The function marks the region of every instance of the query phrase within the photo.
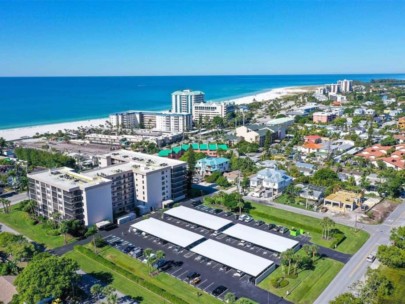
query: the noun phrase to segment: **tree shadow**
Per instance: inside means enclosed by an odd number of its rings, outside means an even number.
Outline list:
[[[96,279],[101,281],[107,285],[112,283],[113,281],[113,277],[111,273],[102,271],[98,271],[100,272],[93,272],[89,274]]]
[[[130,296],[125,296],[121,298],[120,298],[118,302],[119,303],[123,303],[127,304],[132,303],[130,304],[140,303],[145,299],[141,296],[134,297]]]

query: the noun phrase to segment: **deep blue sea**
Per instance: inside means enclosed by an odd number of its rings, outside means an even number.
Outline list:
[[[188,89],[205,91],[207,100],[222,100],[246,95],[275,88],[293,86],[333,83],[340,79],[349,79],[365,81],[381,78],[388,78],[405,79],[405,74],[376,74],[352,75],[281,75],[259,76],[185,76],[127,77],[42,77],[0,78],[0,129],[64,122],[105,117],[114,112],[129,110],[165,110],[171,108],[171,93],[176,90]]]

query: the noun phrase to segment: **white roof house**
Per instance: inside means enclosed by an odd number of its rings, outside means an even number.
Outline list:
[[[250,178],[250,183],[251,187],[257,187],[261,186],[265,188],[281,190],[288,186],[292,182],[292,178],[287,175],[285,171],[269,168],[265,168],[267,169],[260,170],[257,174]]]
[[[241,271],[252,276],[256,277],[265,271],[270,267],[274,265],[273,261],[260,257],[250,253],[230,246],[219,242],[214,240],[209,239],[205,241],[190,250],[194,252],[215,261]]]
[[[273,234],[254,228],[241,224],[237,224],[223,231],[223,233],[235,238],[246,241],[264,248],[277,252],[283,252],[289,249],[295,248],[299,243],[299,242],[291,239]]]
[[[203,236],[198,234],[178,227],[153,218],[150,218],[131,225],[131,227],[137,230],[147,233],[176,245],[180,246],[184,248],[188,247],[204,238]]]
[[[180,206],[171,209],[165,212],[165,214],[190,222],[209,229],[217,231],[233,223],[232,221],[225,219],[206,213],[190,208],[182,206]]]

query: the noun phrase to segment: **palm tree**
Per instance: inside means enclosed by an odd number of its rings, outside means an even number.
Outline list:
[[[60,233],[62,233],[64,236],[64,244],[66,245],[67,243],[66,236],[69,230],[69,225],[68,227],[67,221],[62,221],[60,224],[60,229],[59,227]]]
[[[316,255],[317,255],[319,251],[319,247],[315,244],[312,244],[311,247],[312,255],[312,259],[314,259]]]
[[[165,255],[165,252],[161,250],[157,250],[159,251],[156,251],[155,256],[156,254],[156,259],[159,260],[164,259]]]
[[[281,253],[281,260],[283,261],[282,264],[288,264],[288,270],[287,275],[290,274],[291,265],[294,258],[295,252],[293,249],[289,249]]]
[[[103,291],[103,287],[99,284],[95,284],[91,286],[90,291],[90,292],[95,299],[98,299],[102,293]]]
[[[237,206],[239,209],[239,214],[240,216],[242,212],[242,208],[243,209],[245,205],[243,201],[239,201],[237,204]]]
[[[58,222],[61,218],[61,214],[57,211],[56,211],[51,214],[52,222],[54,228],[55,230],[58,226]]]
[[[116,293],[111,293],[107,298],[107,304],[118,304],[118,297]]]
[[[235,294],[231,293],[233,292],[229,292],[225,294],[224,298],[224,302],[227,303],[231,304],[236,302],[236,298]]]
[[[0,198],[0,202],[3,206],[4,213],[9,213],[10,211],[9,207],[11,206],[11,202],[8,200],[4,198]]]
[[[35,217],[35,211],[37,206],[37,202],[36,201],[31,199],[30,201],[29,199],[26,205],[26,209],[27,207],[28,212],[30,215]]]

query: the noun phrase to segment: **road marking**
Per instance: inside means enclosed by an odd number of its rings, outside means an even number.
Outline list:
[[[352,277],[355,272],[357,272],[358,269],[363,265],[364,265],[363,263],[366,259],[366,258],[371,252],[375,250],[374,246],[373,248],[370,249],[365,256],[364,258],[364,256],[362,257],[360,262],[358,264],[353,270],[350,274],[349,276]]]
[[[173,275],[182,269],[184,267],[182,267],[176,270],[171,273]]]
[[[205,292],[206,290],[207,289],[215,283],[215,282],[212,283],[208,285],[208,286],[203,289]]]
[[[179,277],[179,278],[188,272],[187,270],[185,271],[177,277]]]

